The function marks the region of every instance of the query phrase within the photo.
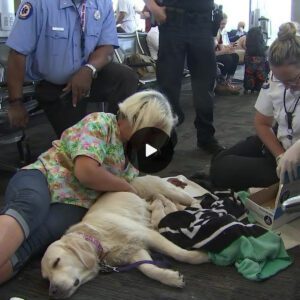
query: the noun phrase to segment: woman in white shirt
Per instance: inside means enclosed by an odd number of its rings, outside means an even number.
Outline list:
[[[227,188],[232,188],[237,190],[244,189],[251,187],[265,187],[277,182],[279,177],[281,182],[292,181],[299,178],[297,169],[300,165],[300,44],[300,36],[297,35],[297,29],[294,23],[289,22],[281,25],[278,34],[278,38],[274,41],[269,50],[269,61],[272,72],[269,82],[264,85],[259,95],[255,106],[256,112],[254,122],[257,135],[246,139],[231,148],[220,153],[212,159],[211,168],[211,178],[214,185],[218,187]]]

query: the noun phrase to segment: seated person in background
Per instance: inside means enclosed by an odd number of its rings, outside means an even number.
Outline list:
[[[223,12],[223,18],[221,22],[219,32],[218,30],[217,36],[215,40],[216,48],[215,52],[216,54],[216,60],[220,69],[221,73],[217,80],[217,84],[215,88],[215,93],[220,95],[229,94],[239,94],[240,88],[232,84],[232,80],[236,70],[239,61],[239,57],[237,53],[235,53],[235,47],[229,43],[223,41],[224,37],[228,38],[227,34],[224,30],[227,23],[227,15]]]
[[[136,12],[134,1],[130,0],[118,0],[118,3],[116,11],[116,17],[117,31],[120,33],[131,33],[137,31]]]
[[[147,43],[152,59],[157,60],[157,56],[159,47],[159,33],[158,26],[154,26],[156,27],[152,27],[148,33],[146,39]]]
[[[92,113],[73,126],[64,131],[60,140],[56,140],[51,148],[40,156],[36,162],[24,168],[16,173],[9,182],[4,199],[5,205],[0,213],[0,285],[19,272],[33,255],[40,255],[46,250],[47,246],[56,240],[72,225],[80,221],[88,209],[103,192],[114,191],[121,191],[136,192],[130,183],[139,173],[128,161],[124,147],[129,139],[137,130],[147,127],[154,127],[162,130],[169,136],[175,122],[173,118],[170,105],[163,95],[155,91],[144,91],[134,94],[119,105],[119,112],[117,116],[107,113]]]
[[[278,37],[271,45],[268,55],[270,66],[272,72],[271,79],[261,90],[255,105],[256,111],[254,122],[257,135],[250,137],[234,146],[221,152],[212,159],[210,173],[212,182],[216,187],[223,188],[232,188],[236,190],[242,190],[251,187],[266,187],[277,182],[279,177],[281,182],[292,181],[298,178],[297,169],[300,165],[300,51],[300,36],[296,35],[297,32],[295,24],[289,22],[280,26],[279,30]],[[274,120],[277,125],[276,131],[273,129]]]
[[[58,136],[67,128],[75,124],[85,116],[88,100],[108,102],[108,111],[114,113],[118,110],[118,103],[137,91],[138,81],[137,75],[131,69],[124,65],[111,62],[114,47],[118,47],[118,42],[112,5],[110,0],[88,0],[90,5],[100,10],[86,9],[84,25],[75,11],[81,11],[83,1],[66,2],[66,4],[60,0],[42,0],[36,1],[28,0],[22,2],[18,10],[13,28],[7,40],[7,44],[11,49],[8,59],[8,82],[9,104],[8,113],[12,125],[25,127],[28,121],[28,114],[24,106],[22,97],[24,79],[31,81],[38,81],[36,88],[36,98]]]
[[[260,27],[252,27],[248,32],[246,38],[246,48],[245,57],[244,88],[245,94],[249,90],[252,92],[256,91],[260,91],[263,84],[266,81],[269,71],[268,63],[266,57],[266,44]]]
[[[228,35],[230,42],[234,43],[235,42],[241,37],[247,34],[246,33],[244,30],[245,26],[245,22],[241,21],[238,24],[237,29],[231,30],[232,31],[228,32]]]

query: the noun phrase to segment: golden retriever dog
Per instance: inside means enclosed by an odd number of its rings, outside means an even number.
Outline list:
[[[42,275],[50,281],[49,295],[54,298],[68,298],[83,284],[96,276],[100,268],[99,263],[115,266],[134,263],[139,261],[148,260],[153,261],[148,251],[153,250],[169,256],[179,261],[194,264],[201,264],[209,261],[208,255],[200,251],[189,251],[181,248],[166,239],[151,227],[151,204],[135,194],[126,192],[116,192],[114,193],[107,193],[100,197],[97,201],[89,210],[81,222],[71,227],[61,239],[51,244],[46,251],[42,260]],[[183,276],[179,272],[169,269],[164,269],[152,264],[146,263],[137,267],[143,274],[164,284],[180,288],[184,286]],[[175,198],[179,201],[186,201],[186,200]]]

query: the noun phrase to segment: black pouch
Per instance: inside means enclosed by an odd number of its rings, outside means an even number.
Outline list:
[[[216,36],[218,31],[220,27],[220,24],[223,18],[223,16],[222,5],[217,6],[217,4],[212,12],[212,19],[213,23],[212,30],[213,36]]]

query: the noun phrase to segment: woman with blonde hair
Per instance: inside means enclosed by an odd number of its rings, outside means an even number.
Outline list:
[[[154,127],[162,130],[169,135],[175,123],[169,103],[163,95],[155,91],[150,90],[137,93],[131,96],[118,105],[120,109],[118,116],[107,113],[92,113],[73,126],[65,130],[60,139],[53,142],[53,147],[39,156],[37,161],[17,172],[9,182],[5,195],[5,204],[0,216],[0,283],[4,282],[16,274],[33,255],[40,254],[45,250],[48,245],[59,238],[69,226],[80,221],[87,210],[103,192],[114,191],[123,191],[136,192],[130,183],[138,174],[138,170],[133,167],[126,157],[124,148],[129,139],[136,131],[145,127]]]
[[[291,22],[280,25],[277,39],[272,44],[269,50],[268,57],[272,73],[269,82],[263,85],[255,105],[256,112],[254,122],[257,135],[246,139],[231,148],[220,153],[212,160],[211,167],[211,178],[214,185],[225,188],[233,188],[238,190],[253,187],[265,187],[277,182],[279,177],[281,182],[293,181],[299,178],[297,169],[300,165],[300,44],[300,37],[297,32],[297,25]]]

